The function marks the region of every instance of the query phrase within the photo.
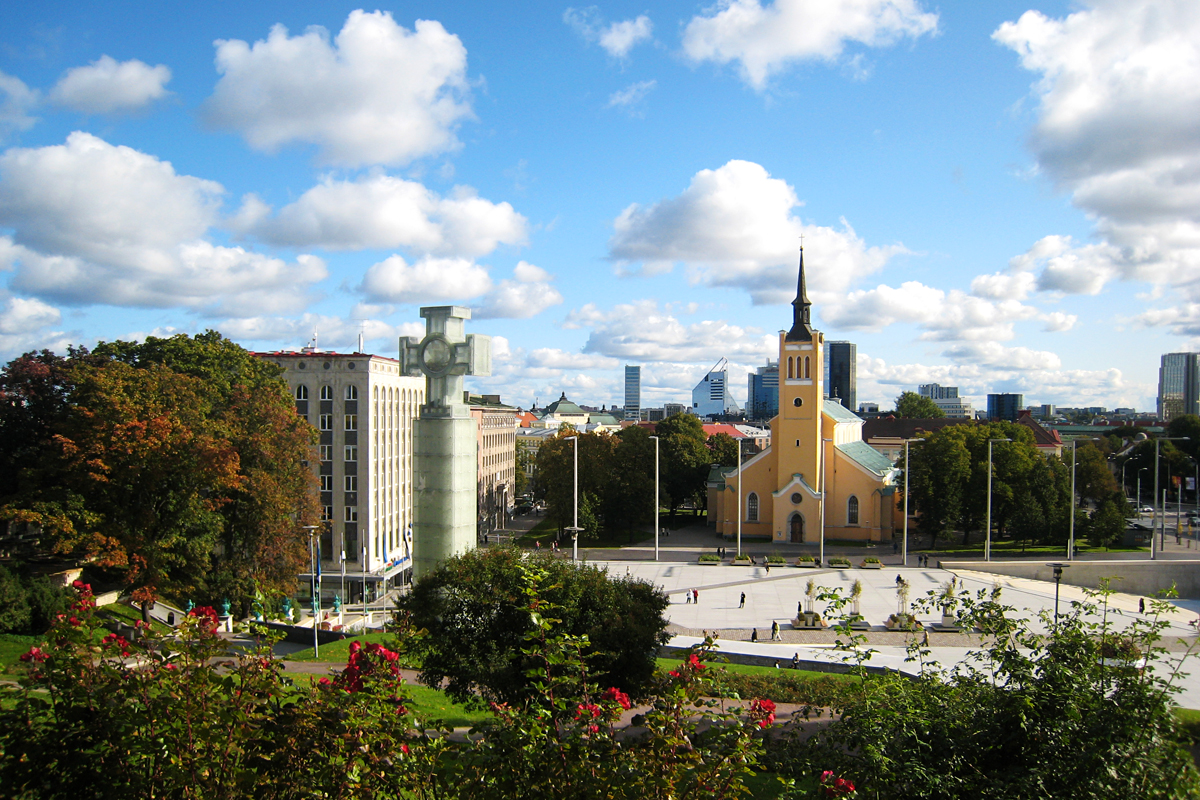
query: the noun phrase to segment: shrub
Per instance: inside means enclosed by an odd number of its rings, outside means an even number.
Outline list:
[[[843,567],[850,567],[851,563],[848,558],[837,556],[835,556],[828,559],[828,565],[832,567],[838,566]]]
[[[722,560],[717,554],[711,553],[704,553],[699,556],[699,562],[706,563],[718,563]]]
[[[862,563],[867,564],[879,564],[882,562],[876,557],[865,557]]]
[[[767,563],[774,564],[786,564],[786,559],[782,555],[774,554],[769,554],[766,559]]]

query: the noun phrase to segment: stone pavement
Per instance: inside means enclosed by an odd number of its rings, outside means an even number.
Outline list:
[[[734,547],[700,524],[659,540],[659,562],[653,561],[653,540],[621,549],[581,549],[581,557],[615,575],[627,574],[661,586],[672,599],[666,613],[673,634],[671,646],[685,648],[702,640],[704,633],[718,633],[719,652],[779,661],[785,667],[795,653],[804,661],[840,662],[846,654],[834,649],[835,632],[794,630],[792,623],[810,578],[819,587],[840,589],[846,595],[855,579],[862,581],[861,613],[874,628],[867,634],[868,646],[877,651],[867,663],[915,674],[920,666],[906,662],[905,644],[913,634],[886,631],[880,626],[897,608],[896,576],[901,574],[910,584],[910,601],[942,588],[951,578],[973,594],[1000,585],[1002,603],[1016,607],[1036,631],[1050,630],[1037,616],[1042,611],[1052,617],[1055,605],[1054,583],[948,569],[888,566],[881,570],[772,567],[768,573],[764,566],[700,565],[695,559],[723,544],[732,554]],[[1169,624],[1164,643],[1171,648],[1170,660],[1175,663],[1197,639],[1197,630],[1190,623],[1197,619],[1200,601],[1179,601],[1166,618]],[[930,631],[929,641],[933,659],[943,665],[959,664],[978,643],[978,636]],[[1109,613],[1116,628],[1123,628],[1138,616],[1138,596],[1118,593],[1109,598]],[[1176,699],[1182,707],[1200,709],[1200,669],[1191,662],[1182,670],[1193,674],[1180,680],[1181,691]],[[826,545],[826,556],[845,554],[856,565],[868,554],[896,564],[900,559],[890,557],[890,546],[873,548]],[[778,545],[744,542],[743,549],[759,558],[769,552],[790,555],[814,552],[815,545]],[[1063,584],[1059,589],[1059,613],[1068,613],[1072,602],[1085,599],[1084,590]],[[780,623],[782,643],[769,641],[772,621]],[[940,611],[917,617],[924,623],[940,623]],[[699,590],[698,603],[687,603],[684,591]],[[757,629],[759,642],[748,641],[753,629]],[[745,607],[739,607],[742,592],[746,595]],[[825,604],[817,600],[816,610],[823,611]]]

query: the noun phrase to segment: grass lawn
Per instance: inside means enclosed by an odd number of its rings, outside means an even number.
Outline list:
[[[1065,545],[1038,545],[1026,544],[1023,550],[1019,543],[1011,541],[993,541],[991,546],[993,555],[999,555],[1007,557],[1033,557],[1037,558],[1054,557],[1065,558]],[[983,543],[974,541],[966,545],[962,544],[960,539],[953,538],[940,540],[929,552],[942,553],[951,553],[957,556],[983,556]],[[1083,542],[1076,541],[1079,554],[1094,553],[1148,552],[1147,548],[1136,547],[1132,548],[1115,547],[1108,549],[1101,547],[1094,548]]]
[[[453,728],[464,727],[472,727],[492,717],[490,712],[470,709],[451,700],[444,692],[413,682],[404,684],[404,691],[413,701],[414,709],[426,720],[440,720],[442,725]],[[289,675],[297,685],[307,685],[324,676],[317,674],[298,673]]]
[[[361,644],[375,643],[386,644],[395,638],[393,634],[385,633],[371,633],[361,636],[348,638],[319,646],[317,654],[314,658],[313,648],[308,648],[287,656],[284,660],[312,662],[317,661],[340,665],[344,665],[349,657],[349,649],[351,642],[357,641]]]
[[[1195,741],[1200,742],[1200,710],[1177,708],[1173,712],[1180,721],[1187,732]]]
[[[10,679],[20,676],[19,657],[28,651],[33,646],[42,644],[44,636],[27,636],[5,633],[0,635],[0,675]]]

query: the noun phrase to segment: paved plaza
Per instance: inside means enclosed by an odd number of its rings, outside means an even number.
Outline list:
[[[835,633],[794,629],[792,624],[810,578],[819,588],[839,588],[845,596],[856,579],[862,581],[861,612],[873,629],[867,634],[868,646],[876,652],[868,663],[914,674],[920,666],[906,662],[906,642],[913,634],[886,631],[882,626],[889,615],[897,611],[897,575],[910,583],[910,602],[946,585],[951,579],[973,594],[1000,586],[1002,603],[1014,607],[1038,632],[1049,630],[1038,618],[1038,612],[1047,611],[1052,617],[1055,606],[1054,583],[953,569],[888,566],[881,570],[800,568],[793,566],[761,566],[701,565],[695,561],[700,551],[713,551],[720,542],[700,526],[660,540],[659,562],[653,561],[653,544],[642,543],[630,548],[584,551],[590,563],[607,568],[614,575],[627,574],[662,587],[672,600],[666,614],[671,625],[671,646],[684,648],[701,641],[705,633],[717,633],[720,653],[748,656],[786,666],[796,653],[803,662],[841,662],[846,654],[834,648]],[[1187,646],[1196,642],[1197,630],[1192,624],[1200,610],[1200,601],[1178,601],[1165,619],[1169,624],[1164,643],[1170,646],[1172,662],[1181,657]],[[930,625],[929,643],[932,658],[945,666],[962,662],[970,650],[979,648],[978,638],[956,633],[941,633]],[[1110,622],[1121,629],[1139,617],[1139,596],[1117,593],[1109,599]],[[1185,708],[1200,709],[1200,664],[1199,660],[1186,666],[1177,701]],[[1069,612],[1072,601],[1085,599],[1085,590],[1064,584],[1059,589],[1059,613]],[[923,623],[941,623],[940,611],[917,615]],[[844,551],[856,565],[868,551],[860,549]],[[772,622],[780,624],[782,642],[770,642]],[[758,556],[768,551],[767,544],[743,548]],[[687,592],[698,591],[697,603],[686,602]],[[823,611],[826,604],[817,600],[814,610]],[[752,631],[757,630],[758,642],[750,641]]]

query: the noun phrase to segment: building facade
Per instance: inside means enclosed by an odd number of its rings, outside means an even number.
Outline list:
[[[935,383],[921,385],[917,388],[920,396],[929,398],[933,400],[955,399],[959,397],[959,387],[943,386]]]
[[[1015,422],[1024,408],[1024,398],[1022,394],[1001,393],[1001,394],[987,394],[987,419],[992,420],[999,420]]]
[[[830,341],[826,345],[824,358],[828,397],[838,399],[843,407],[853,412],[857,407],[856,378],[856,345],[848,341]]]
[[[779,365],[777,361],[772,361],[768,359],[767,364],[757,368],[755,372],[748,374],[748,390],[746,411],[749,418],[756,421],[765,421],[769,420],[778,414],[779,386]]]
[[[640,395],[641,381],[641,367],[637,365],[625,365],[624,405],[624,419],[628,421],[639,421],[641,417]]]
[[[965,399],[956,396],[952,397],[933,399],[934,404],[949,418],[960,419],[974,419],[975,413],[972,404]]]
[[[515,499],[516,461],[516,435],[519,424],[517,408],[503,404],[499,395],[469,395],[464,399],[477,426],[479,535],[485,535],[505,527],[507,509]]]
[[[281,366],[296,403],[296,411],[319,431],[318,474],[323,521],[320,536],[322,595],[326,603],[342,590],[340,578],[344,569],[346,593],[342,600],[352,602],[374,599],[408,579],[412,569],[412,425],[425,398],[425,379],[403,376],[398,360],[363,353],[345,354],[310,351],[261,353],[256,356]],[[312,584],[310,572],[299,576],[303,591]]]
[[[1165,353],[1161,358],[1159,374],[1158,414],[1163,423],[1168,423],[1175,418],[1187,414],[1200,414],[1200,353]]]
[[[729,390],[727,359],[722,358],[704,377],[692,391],[692,412],[701,418],[741,413],[741,409],[733,398]]]
[[[811,327],[811,305],[806,296],[802,250],[792,329],[779,335],[779,412],[771,424],[769,446],[738,468],[714,468],[708,481],[709,521],[726,539],[735,536],[740,511],[742,537],[777,542],[817,543],[823,531],[828,538],[874,541],[890,541],[895,525],[893,464],[861,440],[863,420],[839,404],[825,399],[823,367],[824,336]]]

